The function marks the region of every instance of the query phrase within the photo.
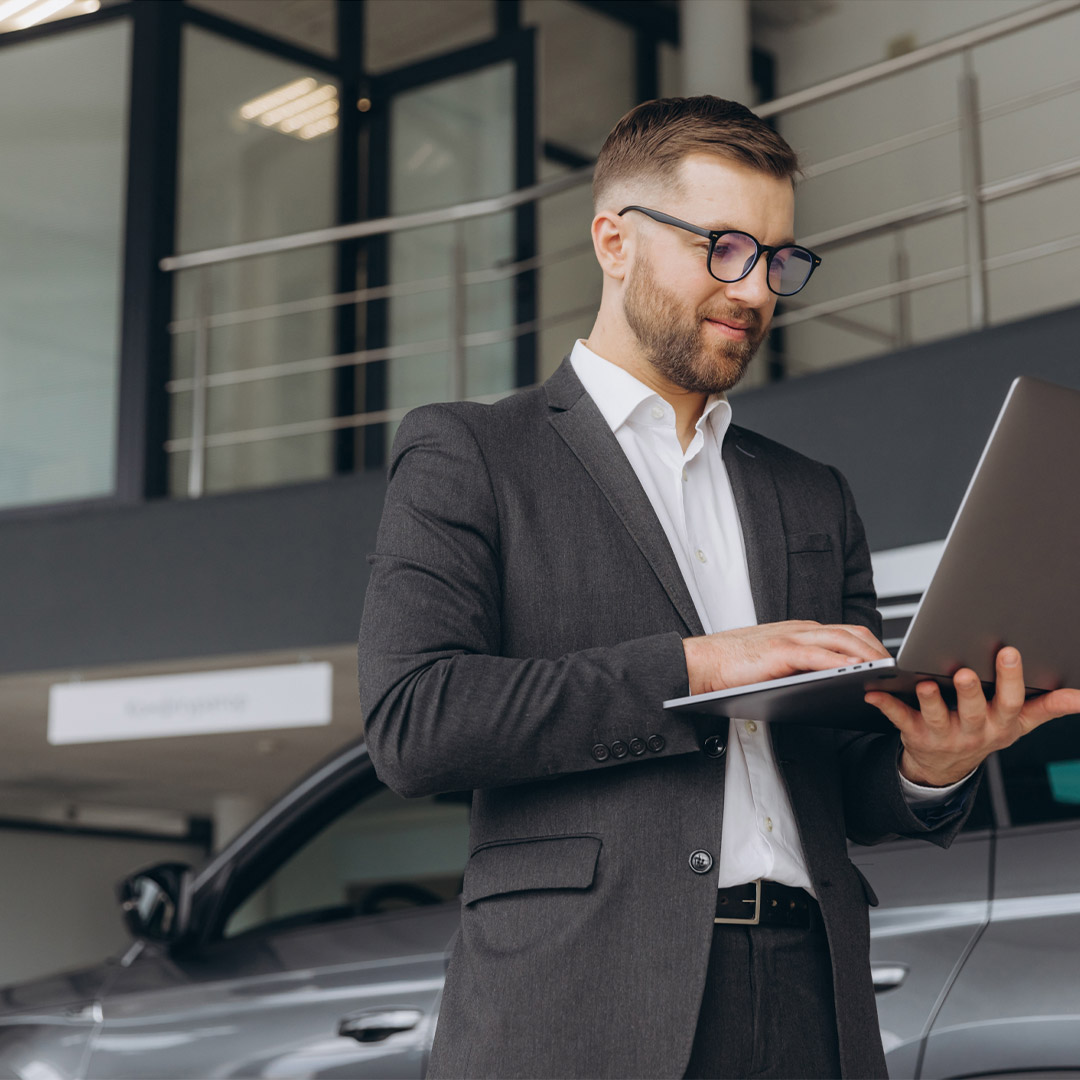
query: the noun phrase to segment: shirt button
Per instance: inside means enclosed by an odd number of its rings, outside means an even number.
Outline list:
[[[755,721],[751,720],[745,723],[745,728],[748,733],[752,734],[756,732],[758,727]]]
[[[707,558],[705,554],[701,549],[697,549],[695,553],[696,556],[701,563],[707,563]]]
[[[768,832],[773,832],[773,822],[771,817],[765,817],[765,827]]]
[[[688,480],[688,475],[686,467],[683,467],[682,472],[682,480],[687,483]]]
[[[654,405],[651,410],[651,414],[653,418],[658,420],[664,418],[664,410],[662,406],[658,405]]]

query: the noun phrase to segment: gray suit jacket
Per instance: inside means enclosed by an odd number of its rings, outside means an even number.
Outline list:
[[[692,851],[720,852],[725,759],[701,752],[705,737],[727,737],[727,721],[671,719],[660,703],[689,692],[681,639],[703,631],[661,526],[622,449],[566,360],[547,384],[489,406],[461,403],[415,409],[399,428],[361,628],[359,679],[369,750],[381,779],[404,796],[475,788],[460,930],[449,968],[429,1075],[472,1077],[680,1077],[688,1061],[706,974],[716,896],[715,873],[695,874],[688,861]],[[885,1075],[868,960],[868,905],[874,895],[847,857],[845,836],[871,843],[900,833],[945,845],[960,827],[959,813],[931,829],[909,811],[898,784],[898,737],[778,725],[770,732],[825,920],[831,951],[843,1075]],[[795,618],[860,623],[880,633],[867,544],[846,483],[837,471],[733,425],[722,447],[746,543],[752,591],[760,622]],[[603,753],[618,740],[633,748],[623,757]]]

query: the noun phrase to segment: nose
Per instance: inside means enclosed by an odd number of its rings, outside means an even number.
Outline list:
[[[768,265],[766,257],[763,253],[749,274],[736,282],[726,284],[725,291],[727,298],[731,301],[749,307],[760,309],[770,309],[775,304],[776,296],[769,290],[767,282]]]

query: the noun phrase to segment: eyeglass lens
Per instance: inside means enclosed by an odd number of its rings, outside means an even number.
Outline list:
[[[721,281],[730,282],[738,280],[748,273],[756,258],[758,249],[754,239],[746,234],[731,231],[720,236],[712,250],[711,273]],[[768,264],[768,280],[771,290],[780,295],[790,295],[799,291],[806,283],[813,269],[812,257],[806,249],[792,246],[782,248],[772,254]]]

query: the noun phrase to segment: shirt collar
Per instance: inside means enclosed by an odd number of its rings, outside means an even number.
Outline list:
[[[615,432],[633,417],[634,421],[656,426],[674,426],[673,408],[653,390],[623,368],[601,357],[590,349],[580,339],[575,342],[570,358],[575,373],[596,404],[611,430]],[[722,440],[731,420],[731,406],[723,393],[710,395],[695,427],[700,431],[711,417],[711,425],[718,440]],[[651,404],[663,405],[664,415],[658,418],[652,416]],[[650,408],[643,407],[650,402]]]

